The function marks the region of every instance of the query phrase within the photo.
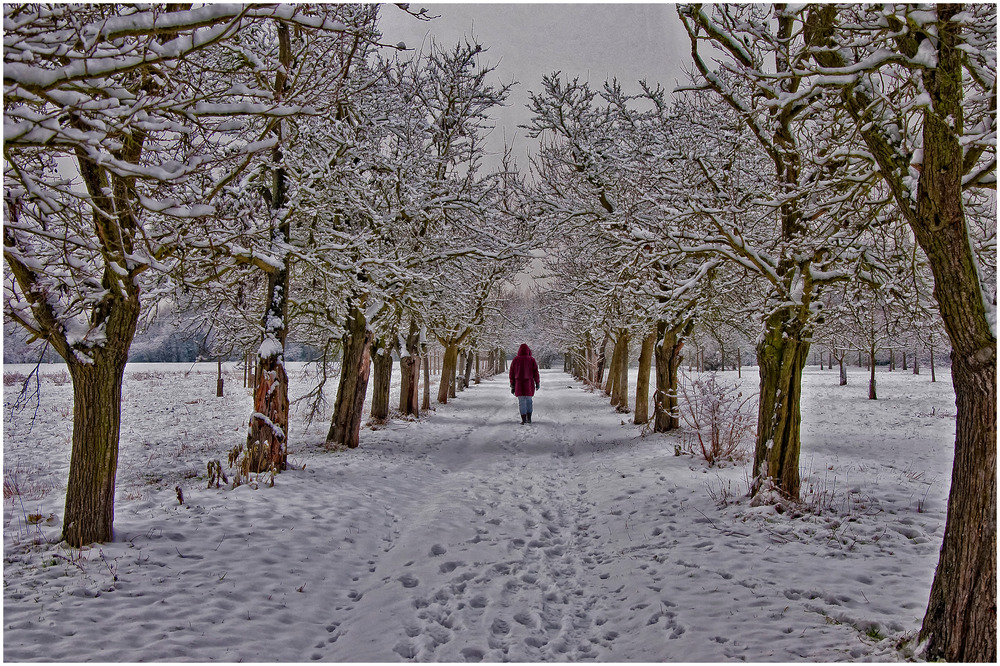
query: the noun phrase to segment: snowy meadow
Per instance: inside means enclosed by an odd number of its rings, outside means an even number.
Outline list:
[[[728,460],[712,466],[689,452],[685,434],[653,434],[614,411],[605,398],[557,370],[543,371],[531,426],[518,425],[516,402],[502,377],[483,380],[416,421],[397,418],[384,426],[362,428],[360,449],[325,450],[328,416],[306,425],[302,408],[292,407],[290,468],[268,483],[207,487],[206,463],[218,459],[228,474],[227,452],[245,439],[252,399],[237,368],[225,366],[226,396],[215,398],[215,365],[129,364],[126,374],[113,541],[78,549],[59,542],[70,455],[72,387],[61,365],[42,366],[39,404],[15,409],[23,366],[4,367],[4,658],[11,661],[734,661],[899,661],[921,623],[943,534],[955,425],[954,391],[948,378],[878,370],[880,400],[867,401],[867,371],[852,369],[848,386],[839,386],[836,371],[808,368],[803,380],[802,504],[752,506],[747,497],[748,463]],[[730,370],[715,378],[756,392],[756,368],[745,368],[741,380]],[[292,366],[292,394],[308,386],[308,367]]]

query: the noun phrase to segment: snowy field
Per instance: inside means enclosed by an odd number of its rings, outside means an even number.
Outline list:
[[[559,370],[543,371],[532,426],[519,426],[515,402],[503,378],[483,381],[419,422],[396,421],[378,430],[364,429],[359,450],[325,451],[326,419],[305,427],[302,409],[292,413],[291,469],[279,475],[274,486],[206,489],[205,466],[243,440],[251,400],[235,370],[227,371],[226,397],[215,398],[215,365],[130,365],[125,385],[115,542],[78,550],[57,544],[68,470],[72,416],[71,386],[61,366],[44,366],[40,407],[30,430],[32,409],[11,414],[18,386],[4,387],[4,659],[10,661],[563,661],[778,661],[901,660],[897,642],[920,627],[942,536],[956,413],[950,378],[879,371],[879,402],[867,401],[866,371],[852,369],[849,386],[839,387],[836,371],[809,369],[803,382],[803,510],[778,513],[774,507],[751,507],[745,498],[747,466],[733,463],[712,467],[690,455],[674,455],[680,437],[646,434]],[[298,367],[292,374],[294,394],[307,388]],[[743,383],[755,391],[756,369],[744,369]],[[6,365],[5,376],[29,368]]]

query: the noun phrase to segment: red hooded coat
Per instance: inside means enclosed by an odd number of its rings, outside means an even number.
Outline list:
[[[521,344],[517,355],[511,363],[509,370],[509,379],[513,387],[516,396],[534,396],[535,388],[540,382],[538,367],[527,344]]]

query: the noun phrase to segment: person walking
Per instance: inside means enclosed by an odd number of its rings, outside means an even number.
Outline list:
[[[522,424],[531,423],[534,391],[540,387],[539,372],[536,360],[532,357],[530,348],[526,343],[522,343],[519,348],[518,353],[511,363],[509,371],[509,378],[512,394],[518,397],[520,415]]]

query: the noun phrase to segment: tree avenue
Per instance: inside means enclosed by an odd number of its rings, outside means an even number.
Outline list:
[[[62,537],[73,547],[112,539],[123,373],[137,329],[167,312],[185,312],[212,355],[245,359],[253,398],[246,434],[229,455],[243,477],[273,478],[288,466],[290,399],[286,361],[291,340],[315,350],[316,381],[304,391],[310,418],[329,418],[328,448],[360,446],[369,382],[373,423],[431,410],[431,352],[442,359],[435,400],[442,405],[486,374],[504,372],[507,354],[530,333],[540,365],[561,353],[565,370],[603,394],[614,410],[660,434],[680,429],[689,387],[681,368],[734,367],[754,354],[760,382],[748,502],[789,506],[800,500],[802,372],[811,357],[839,365],[842,385],[852,358],[869,363],[869,399],[879,399],[874,370],[880,353],[918,373],[929,352],[950,348],[957,412],[954,467],[940,557],[920,635],[928,659],[996,661],[996,9],[994,5],[679,5],[676,12],[690,40],[690,80],[671,92],[649,82],[589,84],[556,72],[531,82],[527,135],[537,141],[523,175],[508,150],[493,168],[485,142],[515,83],[497,82],[489,51],[474,41],[427,45],[420,53],[381,44],[379,5],[5,5],[4,315],[64,358],[74,389],[72,449]],[[537,257],[535,288],[517,289],[516,280]],[[638,362],[638,386],[630,396],[629,365]]]
[[[820,157],[854,167],[858,183],[866,172],[875,176],[884,204],[908,224],[934,276],[934,295],[952,346],[952,369],[958,409],[954,466],[945,537],[922,631],[929,657],[953,660],[996,661],[996,406],[995,261],[979,242],[995,249],[995,198],[981,196],[982,189],[995,189],[996,67],[996,6],[938,5],[927,9],[908,6],[717,7],[707,11],[697,4],[678,9],[693,40],[708,39],[732,57],[730,70],[751,77],[768,103],[768,114],[781,120],[808,117],[812,140],[832,127],[845,131],[842,148],[820,152]],[[752,122],[751,108],[736,106],[695,52],[697,66],[712,87]],[[761,50],[774,58],[775,72],[762,76]],[[785,169],[785,186],[793,183],[798,164]],[[780,132],[774,134],[784,152],[790,137]],[[980,216],[987,218],[985,237],[978,234]]]

